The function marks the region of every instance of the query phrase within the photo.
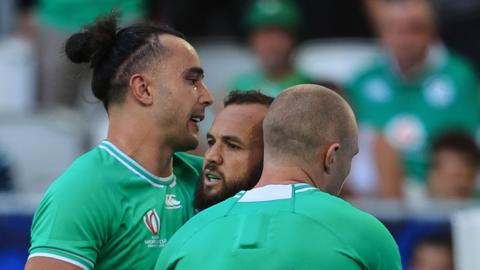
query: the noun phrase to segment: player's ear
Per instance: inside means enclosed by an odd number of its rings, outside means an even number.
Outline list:
[[[134,74],[130,77],[129,84],[129,89],[133,97],[139,102],[143,105],[151,105],[153,102],[152,88],[147,77],[141,74]]]
[[[340,148],[340,144],[338,143],[334,143],[330,145],[329,145],[326,152],[323,162],[324,169],[327,174],[331,174],[333,169],[334,164],[337,162],[338,156],[338,151]]]

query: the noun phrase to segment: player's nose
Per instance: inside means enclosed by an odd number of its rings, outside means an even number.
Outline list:
[[[213,145],[206,151],[205,155],[205,159],[207,162],[214,163],[218,165],[223,163],[223,160],[221,152],[221,147],[218,143]]]
[[[212,105],[213,103],[213,98],[208,88],[204,83],[203,80],[200,85],[198,90],[200,93],[199,102],[206,107]]]

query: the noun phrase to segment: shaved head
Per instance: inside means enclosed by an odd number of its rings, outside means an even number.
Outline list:
[[[277,97],[271,106],[263,123],[264,135],[265,161],[292,164],[304,168],[315,166],[325,161],[330,147],[333,149],[337,165],[343,168],[331,170],[327,168],[326,176],[318,176],[322,178],[331,178],[337,183],[334,189],[339,188],[337,179],[341,178],[341,184],[348,174],[350,167],[351,158],[358,152],[357,137],[357,128],[355,118],[352,110],[346,101],[339,95],[332,90],[318,85],[310,84],[304,84],[288,88]],[[328,179],[326,182],[333,182]]]
[[[353,113],[346,101],[332,90],[318,85],[307,84],[290,87],[275,99],[264,122],[264,133],[265,147],[269,156],[281,158],[285,158],[306,161],[311,160],[316,149],[325,144],[333,142],[351,143],[355,139],[356,131],[356,125]]]

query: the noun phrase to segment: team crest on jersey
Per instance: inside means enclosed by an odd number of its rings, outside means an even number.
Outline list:
[[[175,209],[180,208],[182,207],[181,202],[176,199],[176,195],[174,194],[166,194],[165,201],[166,209]]]
[[[160,219],[155,209],[151,209],[143,216],[143,220],[146,226],[150,232],[155,235],[158,235],[160,228]]]

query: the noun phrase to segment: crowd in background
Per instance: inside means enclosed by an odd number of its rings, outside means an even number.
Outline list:
[[[61,48],[68,36],[99,16],[115,10],[120,13],[125,24],[146,19],[168,23],[189,35],[208,51],[209,43],[215,55],[216,40],[227,35],[235,46],[237,55],[220,60],[226,66],[217,66],[218,73],[209,74],[206,66],[206,82],[215,81],[210,87],[215,96],[217,109],[226,93],[232,90],[258,89],[271,96],[277,96],[284,88],[303,83],[318,83],[336,90],[351,103],[355,111],[360,131],[360,154],[354,160],[350,176],[344,188],[344,197],[354,201],[359,198],[375,198],[399,200],[411,205],[421,205],[431,200],[470,201],[478,198],[478,168],[480,156],[478,141],[480,134],[480,100],[479,77],[475,65],[480,63],[480,39],[473,37],[478,21],[473,11],[480,11],[480,5],[468,0],[459,1],[453,9],[448,1],[407,0],[324,1],[291,1],[283,0],[231,1],[221,4],[216,1],[70,0],[2,1],[3,10],[10,8],[10,27],[3,28],[0,41],[0,71],[8,70],[12,77],[1,79],[21,82],[16,94],[16,85],[6,83],[0,86],[0,111],[7,116],[18,114],[42,115],[74,122],[88,130],[76,135],[81,138],[71,144],[84,151],[101,138],[106,119],[100,104],[92,102],[88,82],[89,70],[67,62]],[[312,39],[326,37],[362,37],[376,52],[351,75],[342,80],[311,72],[297,60],[297,50]],[[414,269],[427,269],[425,265],[440,265],[432,269],[453,269],[452,242],[428,225],[415,223],[404,225],[397,235],[410,235],[399,240],[400,247],[413,254],[412,261],[403,262]],[[30,151],[22,141],[16,142],[24,147],[9,147],[0,135],[0,190],[9,191],[41,192],[55,178],[27,180],[47,183],[44,185],[22,184],[41,188],[18,188],[16,177],[19,166],[11,149]],[[6,51],[24,55],[24,61],[11,63],[11,55]],[[415,233],[422,234],[421,241],[407,243],[406,239]],[[244,65],[239,53],[247,53],[252,61]],[[45,149],[38,156],[47,157],[58,149]],[[202,15],[193,15],[192,9],[197,7]],[[199,49],[200,56],[205,64],[209,62]],[[15,96],[15,103],[5,100],[10,96]],[[237,65],[246,66],[244,70],[232,68]],[[205,150],[203,145],[195,152],[200,154]],[[36,142],[41,144],[44,138],[38,137]],[[324,7],[315,12],[313,6]],[[430,235],[418,232],[435,232]]]

